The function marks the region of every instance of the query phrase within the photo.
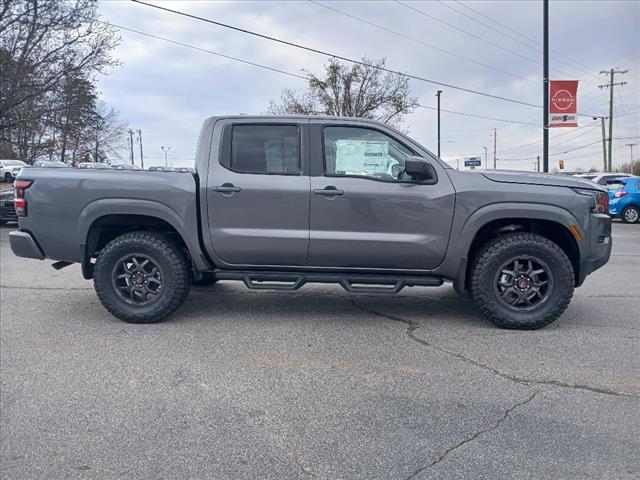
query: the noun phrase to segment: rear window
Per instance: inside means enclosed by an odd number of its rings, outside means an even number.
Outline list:
[[[241,173],[266,174],[283,174],[294,175],[300,173],[300,153],[299,130],[297,126],[291,125],[234,125],[232,130],[230,170]]]

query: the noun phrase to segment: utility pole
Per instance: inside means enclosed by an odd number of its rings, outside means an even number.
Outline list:
[[[437,100],[437,153],[439,158],[441,154],[441,126],[440,113],[441,115],[440,101],[441,93],[443,92],[442,90],[438,90],[436,94]]]
[[[140,146],[140,153],[141,165],[141,169],[144,170],[143,150],[142,139],[142,134],[141,129],[139,129],[137,130],[138,134],[138,139]]]
[[[608,155],[608,171],[612,171],[612,154],[613,132],[613,87],[617,85],[622,86],[628,82],[622,82],[614,83],[614,74],[624,74],[628,72],[628,70],[624,70],[624,71],[611,68],[609,71],[601,70],[600,74],[610,74],[610,83],[602,85],[598,85],[600,89],[609,88],[610,97],[609,102],[609,132]]]
[[[548,0],[543,0],[543,168],[545,173],[548,173],[549,169],[549,17],[549,5]]]
[[[134,164],[134,160],[133,143],[133,139],[134,131],[133,129],[129,129],[128,131],[130,138],[130,161],[132,165]]]
[[[593,121],[594,120],[600,119],[601,121],[602,134],[603,156],[603,172],[605,172],[609,171],[608,167],[607,158],[606,136],[605,125],[605,121],[606,117],[602,116],[603,117],[593,117]]]
[[[637,145],[636,143],[630,143],[625,145],[630,147],[630,169],[629,173],[632,174],[634,173],[634,168],[633,151],[633,147]]]
[[[539,174],[540,170],[540,157],[538,154],[537,159],[537,168],[536,170]]]
[[[167,147],[161,146],[161,150],[164,152],[165,166],[168,166],[167,157],[168,151],[169,151],[171,147],[169,146]]]
[[[485,169],[488,169],[488,148],[485,146],[483,146],[484,151],[485,155]]]
[[[494,140],[493,159],[493,168],[494,170],[498,167],[496,166],[497,160],[497,130],[498,129],[494,128]]]

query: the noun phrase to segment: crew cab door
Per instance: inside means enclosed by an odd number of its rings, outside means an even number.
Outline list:
[[[404,174],[404,160],[411,155],[427,157],[428,152],[419,150],[405,138],[396,138],[394,132],[379,127],[311,121],[311,157],[312,165],[310,211],[310,236],[308,265],[323,267],[432,270],[443,261],[448,244],[452,221],[455,195],[451,182],[443,167],[431,157],[431,162],[438,173],[436,182],[422,183]]]
[[[308,246],[308,218],[310,188],[308,172],[308,121],[271,120],[267,123],[249,119],[223,120],[215,126],[207,182],[207,222],[215,261],[218,265],[301,266],[305,264]]]

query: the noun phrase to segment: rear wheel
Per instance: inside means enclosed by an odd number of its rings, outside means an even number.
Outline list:
[[[6,174],[5,172],[4,178],[5,182],[10,183],[13,181],[13,178],[11,174],[7,172]]]
[[[186,257],[179,245],[169,237],[161,233],[140,231],[127,233],[114,239],[104,247],[97,257],[94,275],[94,286],[101,303],[112,314],[121,320],[131,323],[153,323],[161,321],[176,310],[186,299],[190,286],[191,274]]]
[[[555,321],[566,309],[572,297],[574,288],[574,274],[571,262],[562,249],[552,241],[539,235],[528,233],[511,233],[496,238],[486,243],[476,255],[472,268],[470,280],[470,291],[473,301],[486,317],[500,327],[515,329],[535,329],[543,327]]]
[[[637,207],[633,206],[629,206],[624,209],[622,214],[622,218],[623,222],[628,223],[637,223],[640,219],[640,211]]]

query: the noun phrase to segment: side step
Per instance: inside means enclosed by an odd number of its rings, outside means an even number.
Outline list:
[[[400,292],[404,287],[419,286],[439,286],[443,284],[442,278],[433,276],[389,275],[347,274],[312,272],[299,273],[295,272],[275,272],[216,270],[214,273],[217,280],[233,280],[242,281],[248,289],[259,290],[297,290],[307,283],[339,283],[347,292],[358,293],[385,293],[394,294]]]

